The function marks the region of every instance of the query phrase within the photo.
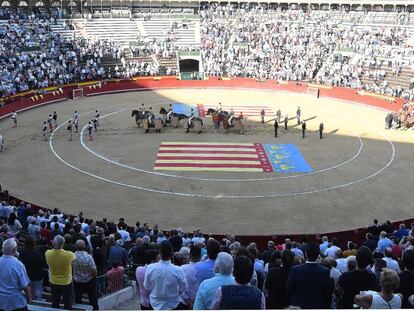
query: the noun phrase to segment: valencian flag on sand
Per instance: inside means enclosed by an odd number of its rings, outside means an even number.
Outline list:
[[[312,171],[295,147],[296,153],[289,155],[290,148],[281,148],[269,149],[269,145],[265,145],[258,143],[234,143],[212,142],[163,142],[160,146],[157,155],[154,170],[194,171],[212,171],[255,172],[284,172],[280,168],[284,166],[279,161],[285,161],[289,162],[289,172],[299,171],[306,172]],[[284,153],[282,157],[275,157],[275,150],[283,150]],[[268,153],[271,149],[272,152],[270,161]],[[296,166],[296,162],[301,165]],[[271,163],[276,161],[280,163]],[[304,169],[303,165],[307,166]]]

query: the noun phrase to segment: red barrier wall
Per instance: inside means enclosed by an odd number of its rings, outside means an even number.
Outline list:
[[[92,96],[138,90],[174,88],[221,88],[246,89],[282,91],[297,93],[307,93],[308,84],[304,82],[287,82],[279,83],[275,81],[258,82],[254,79],[242,78],[233,78],[229,80],[220,80],[216,78],[211,78],[208,80],[188,80],[184,81],[178,80],[174,77],[147,77],[134,80],[120,80],[102,81],[101,86],[83,86],[73,85],[62,87],[64,93],[60,94],[44,94],[42,98],[32,99],[33,94],[19,98],[8,104],[0,107],[0,119],[9,116],[13,110],[21,111],[47,104],[71,98],[73,89],[82,87],[84,91],[84,96]],[[319,90],[319,96],[349,101],[392,111],[396,111],[400,110],[403,104],[403,100],[398,98],[392,103],[374,95],[360,95],[357,90],[353,89],[337,87],[326,87],[322,86],[318,88]],[[311,241],[319,240],[320,236],[327,235],[330,237],[337,237],[344,244],[349,240],[359,243],[364,239],[365,231],[365,227],[356,229],[338,232],[324,233],[288,235],[291,239],[301,240],[305,237]],[[272,239],[281,244],[286,236],[282,235],[256,236],[255,235],[237,236],[238,240],[245,243],[256,241],[260,247],[265,247],[267,240]],[[408,227],[414,219],[404,221]],[[393,224],[396,228],[401,221]],[[217,239],[223,235],[217,235]],[[310,87],[315,87],[315,85],[310,85]],[[36,208],[40,207],[32,204]]]

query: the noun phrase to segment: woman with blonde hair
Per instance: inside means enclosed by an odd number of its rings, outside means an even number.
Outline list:
[[[399,287],[400,281],[398,274],[394,271],[389,269],[383,269],[380,275],[381,292],[369,291],[365,292],[361,292],[361,295],[356,295],[354,299],[355,303],[359,306],[366,309],[401,309],[402,298],[401,294],[394,294],[394,291]]]

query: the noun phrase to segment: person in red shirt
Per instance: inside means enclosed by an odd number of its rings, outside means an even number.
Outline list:
[[[399,244],[399,238],[397,237],[395,237],[393,241],[394,242],[391,248],[392,248],[392,256],[394,259],[401,258],[402,258],[402,249],[400,245]]]
[[[240,120],[244,118],[243,115],[243,114],[241,111],[238,117]]]
[[[41,238],[45,239],[47,242],[49,244],[51,240],[51,229],[50,231],[47,227],[47,223],[46,222],[42,222],[41,225],[40,234]]]

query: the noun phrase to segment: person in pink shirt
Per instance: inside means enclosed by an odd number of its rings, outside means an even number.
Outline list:
[[[154,263],[158,262],[159,258],[158,254],[159,256],[158,250],[154,249],[147,249],[144,255],[145,265],[141,266],[136,269],[136,276],[137,282],[139,286],[140,296],[140,304],[141,310],[152,310],[152,308],[150,304],[150,296],[151,292],[150,290],[146,290],[144,286],[145,273],[148,265]]]
[[[123,288],[124,272],[124,268],[117,262],[113,262],[112,265],[112,269],[107,272],[108,287],[107,288],[108,292],[114,292],[119,290]]]

